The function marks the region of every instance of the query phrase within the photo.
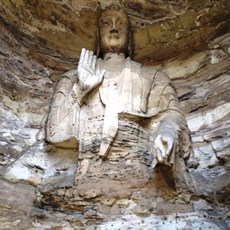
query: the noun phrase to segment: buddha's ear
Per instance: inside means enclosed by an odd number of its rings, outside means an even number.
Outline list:
[[[132,34],[132,33],[130,28],[129,27],[128,41],[127,53],[126,56],[128,56],[132,58],[133,50]]]
[[[96,35],[96,47],[95,51],[96,49],[96,55],[98,59],[100,56],[100,33],[98,28]]]

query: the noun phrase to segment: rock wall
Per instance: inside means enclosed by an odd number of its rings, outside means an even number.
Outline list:
[[[79,205],[77,210],[51,207],[39,202],[43,198],[37,189],[44,184],[48,184],[47,191],[58,188],[63,188],[58,192],[68,200],[68,194],[77,166],[77,150],[66,150],[57,148],[45,142],[45,123],[56,81],[60,73],[76,64],[81,46],[92,49],[94,36],[96,11],[89,10],[96,7],[94,1],[79,1],[79,5],[72,3],[75,10],[71,11],[69,18],[61,22],[57,21],[59,9],[67,10],[66,5],[52,1],[48,7],[35,5],[36,1],[25,2],[27,1],[2,1],[0,25],[1,29],[0,38],[1,42],[0,49],[1,104],[0,111],[1,128],[0,135],[0,178],[1,182],[0,191],[0,229],[226,229],[230,229],[229,210],[229,197],[230,189],[229,185],[230,141],[229,135],[230,125],[229,117],[230,113],[230,33],[226,30],[227,24],[226,15],[229,9],[226,1],[205,1],[205,6],[200,6],[195,0],[187,9],[180,0],[176,5],[172,0],[168,9],[163,7],[167,1],[157,1],[156,5],[151,5],[150,1],[144,1],[145,5],[136,5],[131,1],[121,1],[132,17],[141,23],[147,23],[147,27],[140,29],[141,24],[134,29],[135,47],[134,57],[141,62],[146,62],[150,65],[156,65],[169,74],[178,93],[181,107],[186,117],[192,142],[193,151],[186,163],[187,179],[189,190],[183,193],[170,189],[166,190],[163,184],[159,184],[159,190],[165,192],[164,196],[149,197],[147,190],[145,194],[137,190],[133,193],[132,197],[121,197],[117,199],[106,199],[100,198],[101,212],[95,212],[94,203],[99,201],[90,201],[84,196],[81,201],[83,208],[86,201],[93,204],[84,211]],[[185,49],[182,44],[188,45],[192,40],[180,38],[178,45],[182,50],[173,56],[171,51],[164,48],[163,57],[158,51],[157,56],[162,58],[161,64],[150,59],[156,56],[151,56],[157,49],[153,47],[150,52],[145,50],[149,47],[138,41],[149,36],[153,38],[149,30],[155,30],[160,23],[151,18],[153,24],[145,22],[150,20],[152,10],[160,8],[158,19],[165,23],[171,22],[175,10],[185,16],[193,18],[184,22],[184,30],[188,31],[187,23],[200,15],[201,27],[199,31],[203,31],[200,37],[205,40],[202,36],[208,28],[222,28],[221,32],[216,29],[207,34],[208,42],[194,50]],[[90,38],[87,42],[71,43],[72,39],[68,32],[64,33],[70,40],[61,37],[59,42],[48,37],[47,31],[62,31],[66,24],[74,21],[76,12],[81,12],[81,7],[85,9],[82,12],[83,18],[92,15],[92,27],[87,34]],[[168,44],[172,46],[174,39],[167,34]],[[51,30],[47,18],[54,20],[56,16],[56,22],[49,22],[54,26]],[[42,40],[38,39],[37,35],[41,36],[41,31],[45,31]],[[50,16],[48,9],[52,9],[53,17]],[[51,7],[57,3],[57,11]],[[196,13],[188,10],[191,9],[198,9]],[[147,35],[139,36],[144,30]],[[178,10],[186,8],[185,13]],[[192,47],[197,44],[195,38]],[[53,204],[57,204],[59,200],[54,200]],[[140,21],[139,16],[146,18]],[[34,33],[36,28],[40,33]],[[157,34],[162,39],[162,33]],[[77,48],[71,48],[75,44]],[[102,5],[107,3],[101,1]],[[218,10],[222,11],[221,15]]]

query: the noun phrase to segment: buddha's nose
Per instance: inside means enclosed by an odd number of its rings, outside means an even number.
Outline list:
[[[118,33],[118,30],[116,26],[116,21],[114,18],[112,21],[112,30],[111,28],[110,33]]]

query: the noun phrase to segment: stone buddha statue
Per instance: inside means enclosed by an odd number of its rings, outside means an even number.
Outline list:
[[[131,35],[130,26],[127,14],[118,6],[112,4],[102,12],[99,22],[98,35],[98,52],[97,56],[91,51],[82,49],[77,69],[66,72],[59,81],[54,95],[48,118],[46,130],[46,141],[62,148],[76,148],[78,156],[78,166],[76,174],[75,186],[79,194],[88,194],[88,197],[95,197],[103,193],[103,189],[110,193],[114,188],[118,191],[126,181],[129,188],[133,183],[141,185],[151,180],[154,169],[157,165],[166,165],[170,168],[175,167],[175,162],[178,157],[183,158],[189,154],[189,140],[185,119],[180,109],[177,94],[173,87],[170,79],[166,74],[155,68],[145,66],[132,60],[129,55],[131,47],[130,43]]]

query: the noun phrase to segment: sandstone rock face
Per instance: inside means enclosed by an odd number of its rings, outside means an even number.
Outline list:
[[[210,229],[226,229],[230,228],[229,211],[230,124],[229,120],[230,110],[230,34],[228,30],[229,10],[229,1],[204,1],[202,6],[199,1],[137,1],[127,0],[119,2],[127,11],[131,19],[134,42],[133,59],[139,62],[159,67],[170,76],[178,94],[181,108],[185,114],[190,132],[193,150],[183,169],[188,172],[184,178],[176,178],[181,185],[182,191],[177,190],[164,171],[156,174],[156,179],[159,183],[157,187],[149,182],[143,190],[138,187],[140,182],[130,177],[133,189],[125,188],[121,197],[110,195],[108,189],[100,196],[94,196],[95,190],[91,189],[77,198],[78,206],[72,196],[72,186],[78,164],[76,154],[77,150],[68,150],[55,147],[45,142],[45,122],[57,80],[63,72],[74,67],[78,61],[81,48],[94,49],[96,41],[95,35],[100,7],[96,1],[7,1],[2,0],[0,4],[0,43],[0,89],[1,97],[0,118],[1,122],[0,145],[1,184],[0,189],[0,229],[7,229]],[[102,8],[114,1],[99,1]],[[104,183],[105,188],[109,188],[109,180]],[[188,188],[183,188],[184,181],[188,182]],[[97,169],[93,177],[97,178]],[[92,182],[91,187],[97,187]]]

